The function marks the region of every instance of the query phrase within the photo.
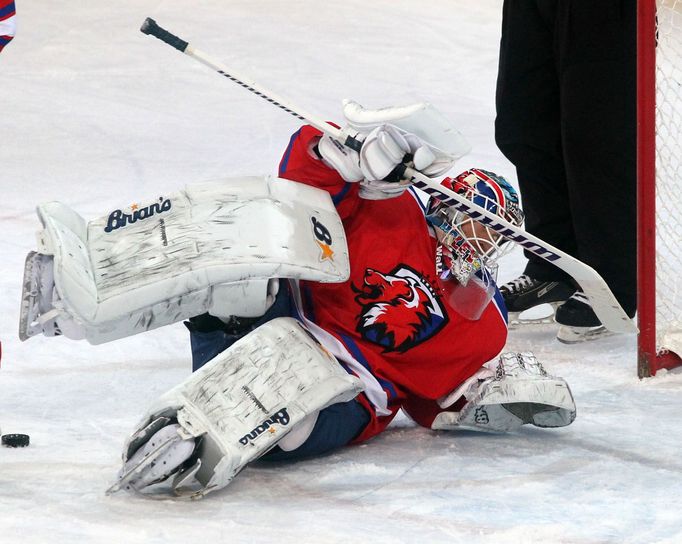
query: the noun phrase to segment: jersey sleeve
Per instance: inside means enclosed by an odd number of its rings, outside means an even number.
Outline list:
[[[0,51],[11,41],[15,34],[16,28],[16,16],[14,0],[0,0]]]
[[[329,193],[342,219],[347,218],[352,212],[357,204],[358,194],[358,184],[345,182],[337,171],[329,167],[320,159],[316,155],[314,149],[322,133],[312,126],[306,125],[293,134],[279,165],[279,177],[299,182],[325,190]]]

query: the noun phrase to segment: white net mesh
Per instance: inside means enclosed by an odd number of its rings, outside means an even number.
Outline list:
[[[682,328],[682,229],[682,0],[659,0],[657,13],[658,25],[658,39],[656,69],[657,106],[656,113],[656,176],[657,196],[656,209],[657,253],[657,342],[659,346],[675,350]]]

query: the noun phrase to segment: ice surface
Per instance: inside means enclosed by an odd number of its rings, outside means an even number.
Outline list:
[[[511,334],[509,349],[533,349],[551,372],[565,377],[572,386],[579,410],[574,425],[554,432],[531,428],[510,436],[429,432],[402,418],[373,442],[308,462],[248,467],[228,488],[198,503],[145,500],[123,494],[107,497],[103,494],[118,469],[122,443],[152,399],[180,381],[190,370],[187,334],[181,324],[102,346],[40,337],[19,344],[17,330],[23,258],[35,245],[37,202],[60,199],[90,219],[144,198],[159,196],[189,183],[233,175],[273,173],[297,120],[137,29],[147,16],[229,65],[327,119],[340,120],[340,99],[350,97],[369,107],[429,100],[454,120],[475,148],[457,167],[479,166],[513,178],[513,169],[497,150],[493,141],[494,89],[501,10],[500,0],[245,1],[196,0],[190,3],[137,0],[73,2],[38,0],[18,0],[18,35],[0,56],[2,143],[0,147],[0,336],[3,352],[0,380],[0,426],[3,432],[29,432],[32,446],[20,450],[0,449],[0,542],[123,542],[127,543],[224,542],[330,542],[413,543],[452,542],[645,543],[682,541],[682,458],[682,374],[662,371],[654,380],[637,380],[634,338],[615,337],[588,345],[569,347],[556,343],[551,329]],[[517,251],[502,266],[502,280],[516,276],[523,262]]]

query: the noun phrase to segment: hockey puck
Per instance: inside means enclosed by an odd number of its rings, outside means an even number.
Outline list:
[[[25,447],[29,445],[30,440],[29,435],[25,434],[6,434],[1,436],[1,442],[3,446],[15,448],[18,447]]]

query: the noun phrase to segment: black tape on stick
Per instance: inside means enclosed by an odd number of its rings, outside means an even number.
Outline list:
[[[152,18],[146,18],[141,27],[140,30],[145,34],[151,35],[161,40],[184,53],[189,43],[185,41],[159,26]]]

